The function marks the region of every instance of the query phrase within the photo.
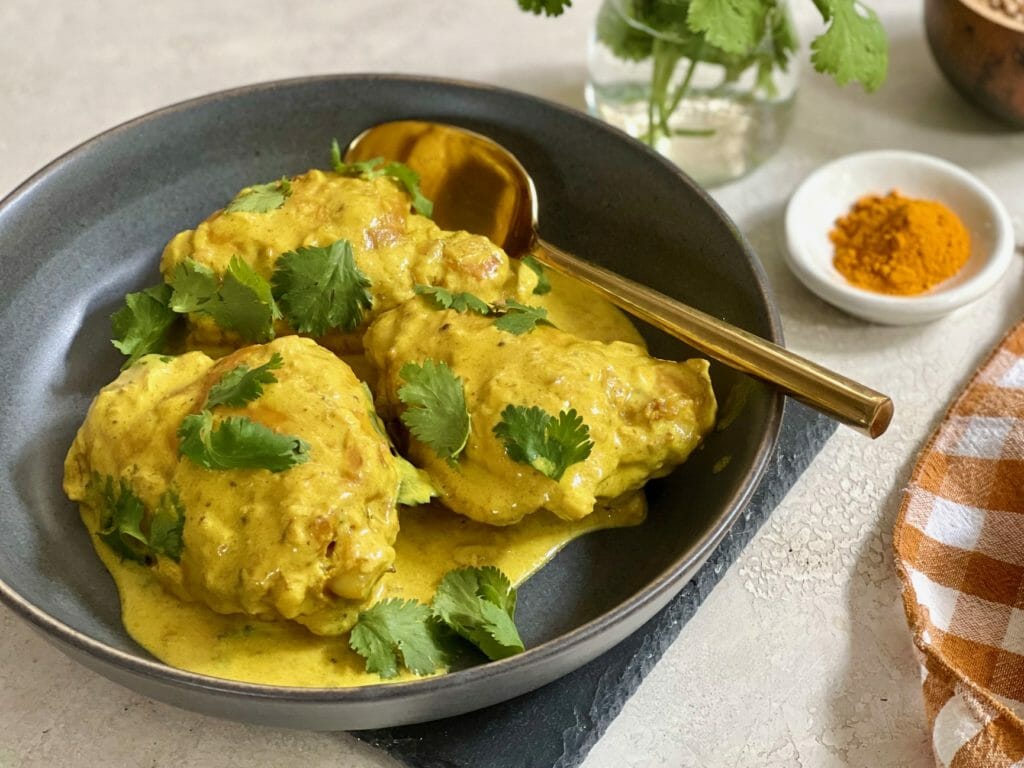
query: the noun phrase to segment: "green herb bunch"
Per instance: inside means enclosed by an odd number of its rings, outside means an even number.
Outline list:
[[[773,72],[787,70],[789,59],[799,44],[784,0],[605,0],[597,19],[596,37],[619,59],[632,62],[651,61],[652,67],[648,109],[649,127],[647,139],[650,144],[658,132],[670,135],[668,119],[688,92],[697,65],[702,62],[720,65],[724,72],[723,86],[733,83],[752,68],[756,74],[755,90],[774,97]],[[811,0],[826,24],[826,30],[811,42],[811,61],[817,71],[831,75],[840,86],[857,81],[870,93],[884,82],[888,64],[887,38],[875,12],[858,0]],[[558,16],[571,5],[571,0],[517,0],[521,8],[536,14]],[[679,63],[685,63],[686,69],[677,83],[675,76]]]

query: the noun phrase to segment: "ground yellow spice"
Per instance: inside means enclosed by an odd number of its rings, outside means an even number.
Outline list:
[[[853,285],[881,293],[907,295],[922,293],[952,276],[966,264],[970,250],[970,235],[957,215],[941,202],[904,197],[894,190],[885,196],[869,195],[858,200],[847,214],[836,221],[830,237],[835,249],[833,265]]]

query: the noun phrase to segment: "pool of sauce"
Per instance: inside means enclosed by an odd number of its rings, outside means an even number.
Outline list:
[[[348,635],[322,638],[293,622],[265,622],[242,614],[222,615],[197,602],[183,602],[166,591],[147,567],[131,561],[121,561],[109,548],[97,541],[97,550],[114,579],[120,595],[124,626],[136,641],[163,662],[182,669],[216,677],[263,684],[322,687],[347,687],[382,683],[378,675],[365,673],[365,661],[348,647]],[[397,597],[429,602],[439,581],[447,571],[458,567],[494,565],[507,574],[514,584],[521,584],[574,538],[594,530],[640,524],[645,516],[645,497],[638,493],[579,521],[567,522],[548,514],[536,514],[513,526],[497,527],[476,523],[436,505],[401,509],[395,572],[384,576],[380,598]],[[415,675],[403,671],[393,682],[415,679]]]

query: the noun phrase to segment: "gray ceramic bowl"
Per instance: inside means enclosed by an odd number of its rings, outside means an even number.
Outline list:
[[[680,590],[739,516],[766,464],[781,421],[781,397],[756,389],[734,426],[716,433],[682,469],[648,487],[651,515],[642,527],[594,534],[572,544],[521,588],[518,618],[529,651],[518,656],[425,681],[347,690],[270,687],[206,677],[167,667],[136,645],[121,627],[117,594],[61,488],[62,458],[96,391],[116,375],[121,358],[110,346],[109,316],[125,292],[156,281],[158,254],[173,233],[192,226],[247,183],[326,166],[330,138],[348,139],[373,123],[403,118],[435,119],[468,127],[501,141],[519,156],[537,183],[546,238],[777,342],[781,333],[761,268],[730,221],[703,191],[661,157],[596,120],[529,96],[491,88],[414,78],[355,76],[295,80],[237,89],[160,110],[102,134],[48,165],[0,204],[0,328],[0,434],[0,598],[51,642],[96,671],[156,699],[203,712],[251,722],[309,729],[358,729],[424,721],[484,707],[536,688],[588,662],[638,628]],[[653,352],[670,358],[693,355],[679,342],[651,333]],[[711,374],[723,400],[738,378],[717,364]],[[732,457],[723,472],[711,472],[723,455]]]

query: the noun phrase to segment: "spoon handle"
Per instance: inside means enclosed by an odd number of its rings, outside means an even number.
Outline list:
[[[891,398],[793,353],[786,349],[599,266],[582,260],[538,238],[532,251],[537,260],[556,271],[573,277],[590,286],[624,311],[685,342],[702,353],[731,367],[774,385],[801,402],[873,438],[880,436],[890,424],[894,409]]]

